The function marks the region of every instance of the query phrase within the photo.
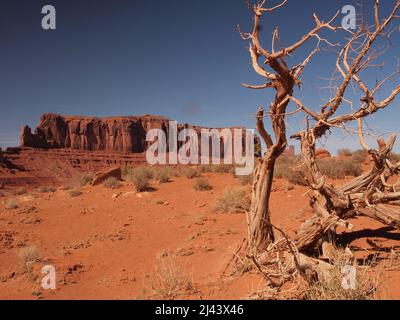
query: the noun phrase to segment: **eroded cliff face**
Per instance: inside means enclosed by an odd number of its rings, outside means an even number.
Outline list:
[[[132,153],[144,153],[152,142],[146,142],[147,132],[152,129],[160,129],[164,131],[168,142],[169,136],[169,125],[170,119],[165,117],[152,115],[134,116],[104,118],[71,116],[66,116],[48,113],[41,116],[39,124],[33,134],[30,126],[24,126],[21,130],[21,147],[28,147],[42,149],[67,149],[89,151],[98,151]],[[199,134],[204,127],[197,126],[193,126],[186,124],[178,124],[177,127],[178,132],[186,128],[190,128],[195,130]],[[245,146],[245,131],[243,131],[243,138],[242,145]],[[221,154],[223,157],[223,148],[221,145]],[[178,147],[184,143],[179,142]],[[199,140],[199,152],[200,150],[200,138]],[[257,136],[256,143],[259,143]],[[232,130],[235,128],[228,128]]]
[[[149,115],[139,116],[102,118],[69,116],[65,116],[54,114],[45,114],[41,116],[40,123],[33,134],[28,126],[24,126],[21,131],[21,146],[25,147],[42,148],[46,149],[51,148],[65,148],[77,150],[98,151],[108,151],[134,153],[144,152],[147,148],[146,135],[149,130],[154,129],[160,129],[167,133],[169,120],[165,117]]]

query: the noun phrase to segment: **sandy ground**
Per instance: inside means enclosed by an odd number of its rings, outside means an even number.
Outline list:
[[[212,186],[212,191],[200,192],[193,189],[194,181],[183,177],[173,178],[172,182],[165,184],[155,184],[153,192],[137,194],[130,183],[124,182],[119,189],[111,190],[101,186],[87,186],[82,189],[83,195],[72,198],[64,190],[58,190],[54,193],[39,193],[29,190],[28,194],[20,196],[6,196],[0,198],[0,299],[146,299],[159,298],[156,279],[156,266],[161,257],[176,256],[177,263],[193,281],[193,291],[176,298],[197,299],[245,299],[251,294],[265,287],[265,281],[254,271],[238,277],[220,277],[234,251],[247,235],[246,218],[244,214],[218,214],[213,211],[214,204],[226,186],[239,186],[240,182],[229,174],[205,174]],[[383,298],[400,298],[400,268],[396,268],[396,261],[389,261],[389,257],[397,256],[396,251],[400,245],[400,233],[368,219],[360,218],[352,221],[355,230],[343,234],[342,241],[351,247],[359,259],[378,254],[379,289]],[[292,191],[274,191],[272,198],[272,222],[287,231],[289,235],[310,215],[307,202],[306,188],[296,186]],[[41,260],[34,264],[30,272],[25,272],[18,253],[23,246],[36,246]],[[45,290],[40,286],[41,268],[45,265],[53,265],[56,269],[57,289]],[[15,199],[20,208],[12,210],[5,209],[5,201],[11,198]],[[276,185],[285,185],[284,181],[278,181]]]

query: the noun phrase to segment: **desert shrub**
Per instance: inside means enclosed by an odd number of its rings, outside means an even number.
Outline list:
[[[182,174],[189,179],[193,179],[200,176],[201,174],[200,170],[199,170],[195,168],[190,167],[186,167],[182,169]]]
[[[245,189],[240,187],[233,188],[229,188],[229,187],[224,190],[222,195],[217,201],[214,208],[215,212],[233,213],[237,213],[244,212],[248,211],[250,206],[250,200],[247,194]]]
[[[285,179],[292,184],[297,185],[306,186],[307,184],[304,177],[304,170],[301,165],[301,164],[296,158],[283,155],[277,159],[275,166],[274,177],[278,179]]]
[[[206,165],[204,164],[205,165],[200,165],[198,168],[199,172],[202,173],[208,173],[213,172],[212,167],[214,166],[210,164]]]
[[[277,159],[275,164],[274,177],[278,179],[282,179],[287,178],[287,174],[289,169],[292,168],[292,167],[295,162],[295,158],[283,155]]]
[[[14,194],[17,195],[23,195],[27,194],[27,189],[23,187],[18,188],[17,190],[15,190]]]
[[[134,169],[131,166],[125,165],[121,168],[121,174],[124,179],[126,178],[130,178],[131,175]]]
[[[150,189],[150,178],[148,172],[144,170],[136,170],[132,173],[131,178],[131,180],[137,192],[141,192],[146,191]]]
[[[17,209],[18,207],[18,205],[14,199],[10,199],[6,201],[5,206],[6,209],[9,210]]]
[[[234,169],[234,167],[233,165],[225,164],[221,164],[217,165],[211,165],[211,168],[212,172],[217,173],[232,173]]]
[[[73,187],[72,183],[64,182],[61,187],[60,189],[64,191],[70,190],[74,188]]]
[[[342,250],[332,262],[333,266],[332,269],[327,272],[324,277],[320,277],[311,284],[305,295],[305,300],[369,300],[377,297],[374,297],[376,290],[374,286],[374,281],[370,278],[369,273],[371,268],[369,264],[362,269],[356,267],[356,289],[347,289],[343,288],[342,283],[343,277],[342,268],[350,265],[345,253]]]
[[[363,150],[357,150],[353,152],[352,156],[352,160],[356,162],[363,163],[367,160],[368,156],[369,155],[367,151]]]
[[[83,187],[84,186],[92,182],[93,181],[93,177],[94,175],[90,173],[88,174],[86,174],[78,177],[78,181],[79,185]]]
[[[294,185],[305,186],[307,186],[308,185],[305,179],[305,174],[303,170],[295,168],[288,168],[288,170],[286,173],[286,178],[288,182]]]
[[[347,157],[352,156],[352,151],[350,149],[344,148],[342,149],[338,149],[337,154],[339,156],[343,157]]]
[[[53,187],[41,187],[37,190],[41,193],[52,193],[56,192],[56,189]]]
[[[119,180],[115,177],[108,177],[103,183],[103,185],[107,188],[111,189],[115,189],[119,187],[121,185]]]
[[[193,186],[193,188],[197,191],[207,191],[212,189],[212,188],[208,180],[204,178],[197,178]]]
[[[170,182],[170,180],[172,173],[172,169],[168,167],[161,167],[154,171],[154,177],[158,182],[162,183],[166,183]]]
[[[181,266],[179,266],[175,258],[171,256],[169,256],[162,258],[158,258],[155,266],[155,270],[154,281],[152,286],[154,291],[159,295],[164,298],[175,298],[178,294],[183,293],[193,292],[194,288],[193,283],[191,276],[186,273]]]
[[[25,272],[26,271],[30,271],[32,266],[35,262],[39,261],[39,253],[36,247],[34,246],[25,246],[27,247],[20,248],[17,253],[18,256],[20,260],[21,265]]]
[[[393,162],[393,163],[397,163],[400,162],[400,154],[399,154],[392,152],[391,152],[389,156],[389,160]]]
[[[351,159],[321,159],[316,161],[321,172],[321,173],[333,179],[342,179],[348,176],[352,176],[356,177],[362,174],[362,168],[360,163],[352,161]]]
[[[78,188],[75,188],[67,190],[68,195],[71,197],[77,197],[81,195],[82,195],[82,193],[80,189]]]
[[[237,176],[237,177],[240,182],[242,186],[251,185],[253,184],[254,176],[252,173],[251,175],[249,175]]]

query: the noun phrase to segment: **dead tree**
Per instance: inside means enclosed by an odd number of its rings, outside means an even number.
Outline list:
[[[356,32],[350,33],[337,55],[336,70],[340,77],[337,85],[331,88],[334,93],[332,97],[315,111],[293,96],[294,86],[301,83],[300,76],[304,69],[318,51],[321,41],[333,47],[329,41],[320,37],[318,33],[323,29],[333,30],[342,29],[332,25],[336,15],[325,24],[314,14],[315,28],[307,33],[296,43],[288,47],[281,46],[277,28],[273,33],[271,51],[264,49],[259,40],[260,21],[263,14],[272,12],[285,6],[287,0],[271,8],[264,8],[266,1],[264,0],[253,6],[254,24],[252,33],[244,33],[239,30],[242,38],[250,42],[249,51],[253,68],[260,76],[266,79],[266,83],[262,85],[243,85],[248,88],[255,89],[273,88],[276,92],[275,98],[266,113],[262,107],[258,110],[256,118],[258,131],[268,149],[255,169],[251,208],[248,214],[250,256],[257,270],[262,273],[271,286],[281,288],[283,283],[294,275],[293,270],[310,284],[313,277],[330,270],[333,266],[311,256],[325,239],[334,240],[336,226],[353,227],[347,220],[358,215],[363,215],[400,230],[400,212],[394,207],[400,205],[400,179],[393,183],[393,177],[400,175],[400,163],[392,163],[389,157],[397,137],[393,135],[386,141],[381,138],[377,138],[377,146],[374,150],[366,143],[363,123],[365,118],[391,105],[400,92],[400,85],[396,85],[386,97],[378,99],[381,90],[395,74],[400,74],[398,69],[371,88],[362,79],[363,74],[385,50],[379,51],[376,44],[379,38],[388,38],[395,28],[389,30],[394,21],[400,18],[400,0],[396,0],[389,15],[382,19],[380,13],[379,0],[374,0],[374,23],[369,27],[363,19]],[[289,239],[284,232],[271,224],[269,206],[275,163],[278,157],[284,152],[287,142],[285,120],[287,116],[298,112],[305,113],[307,120],[307,128],[290,137],[301,141],[301,156],[305,179],[309,187],[310,204],[314,211],[314,216],[302,225],[295,239]],[[373,166],[369,171],[341,186],[336,186],[329,182],[321,172],[316,161],[316,142],[333,129],[352,130],[346,125],[357,122],[357,134],[361,145],[368,153],[373,161]],[[317,39],[316,47],[301,64],[291,67],[287,65],[285,59],[313,37]],[[345,94],[353,87],[358,88],[360,95],[358,108],[347,113],[345,106],[349,102]],[[270,117],[274,138],[265,130],[264,121],[266,116]],[[283,236],[275,241],[273,229],[278,230]],[[298,108],[290,112],[286,110],[291,101]],[[265,272],[271,265],[275,265],[275,271],[271,273]],[[260,57],[264,59],[265,68],[259,64]],[[273,275],[280,275],[280,281],[273,280]],[[278,42],[279,50],[274,49]]]
[[[278,28],[274,31],[270,50],[265,49],[262,45],[259,36],[262,16],[267,13],[271,13],[285,5],[287,0],[271,8],[264,7],[266,0],[262,0],[253,6],[254,23],[252,33],[246,33],[239,31],[242,39],[249,41],[249,53],[254,71],[267,81],[261,85],[254,85],[242,84],[247,88],[260,90],[271,87],[276,93],[274,101],[270,105],[267,113],[262,106],[257,113],[257,129],[268,150],[261,159],[255,170],[250,212],[248,213],[249,229],[249,246],[257,252],[261,252],[274,241],[274,233],[270,221],[270,212],[269,205],[276,159],[284,152],[287,146],[286,128],[285,119],[287,115],[287,107],[292,98],[294,86],[300,83],[299,77],[307,64],[318,51],[320,42],[329,42],[319,36],[318,32],[324,29],[337,30],[331,24],[337,15],[327,22],[320,21],[318,17],[314,15],[316,26],[298,41],[289,47],[281,47]],[[317,39],[316,47],[303,62],[290,68],[286,62],[286,58],[311,39]],[[268,115],[273,129],[274,138],[267,132],[264,125],[264,119]],[[265,67],[260,64],[261,58]]]
[[[375,20],[373,26],[360,25],[357,30],[347,41],[338,54],[336,66],[341,79],[334,89],[334,96],[323,105],[318,113],[311,112],[297,99],[292,100],[305,111],[313,123],[310,127],[292,137],[301,140],[301,153],[305,164],[307,181],[312,192],[310,203],[315,212],[315,216],[304,224],[299,232],[295,241],[297,248],[304,252],[313,250],[321,239],[338,225],[346,227],[352,227],[345,219],[358,215],[364,215],[400,230],[400,212],[386,205],[399,205],[400,193],[396,191],[397,184],[393,185],[388,183],[388,179],[400,173],[400,163],[394,164],[388,159],[396,139],[394,134],[386,141],[381,138],[377,139],[377,148],[373,149],[366,143],[363,122],[365,118],[389,106],[400,92],[400,84],[393,88],[388,96],[380,100],[376,98],[384,85],[393,75],[398,74],[398,70],[384,79],[371,89],[362,78],[362,74],[384,50],[379,53],[375,45],[379,37],[388,37],[391,32],[390,27],[394,20],[399,18],[400,0],[396,1],[390,14],[382,20],[379,13],[379,1],[375,0],[374,13]],[[349,130],[346,124],[357,121],[358,127],[357,132],[361,146],[369,153],[373,161],[373,168],[367,172],[342,186],[338,187],[328,183],[320,171],[316,162],[315,151],[315,142],[333,128]],[[347,102],[344,94],[353,86],[359,89],[360,95],[359,108],[346,114],[344,106]]]

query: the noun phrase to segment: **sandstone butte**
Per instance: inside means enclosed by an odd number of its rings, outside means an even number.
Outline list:
[[[33,132],[29,126],[24,126],[21,130],[21,147],[26,147],[44,149],[66,149],[92,151],[103,151],[129,153],[142,153],[146,151],[151,142],[146,142],[146,135],[149,130],[154,129],[160,129],[164,131],[168,140],[169,132],[169,119],[165,117],[153,115],[114,117],[105,118],[74,116],[67,116],[48,113],[41,116],[39,124]],[[198,132],[205,127],[194,126],[186,124],[178,124],[178,131],[187,128],[191,128]],[[233,127],[229,129],[240,128],[238,127]]]

